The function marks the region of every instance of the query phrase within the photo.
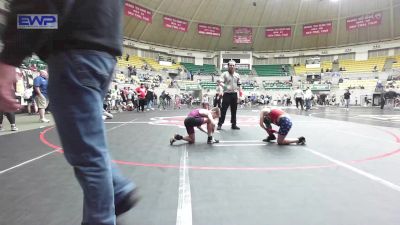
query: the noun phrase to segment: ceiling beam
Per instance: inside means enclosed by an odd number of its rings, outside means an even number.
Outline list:
[[[184,41],[186,37],[189,32],[189,29],[191,25],[193,20],[197,15],[205,0],[201,0],[201,1],[195,12],[191,18],[190,19],[188,23],[188,32],[185,32],[185,33],[181,39],[178,45],[178,47],[181,47],[182,42]]]
[[[139,40],[141,40],[144,34],[147,30],[150,25],[151,25],[151,23],[147,23],[144,29],[140,35],[138,39]],[[156,10],[153,11],[153,13],[156,13],[160,8],[165,1],[166,0],[162,0],[156,9]],[[131,37],[132,32],[130,35]]]
[[[342,1],[339,1],[338,4],[338,11],[337,18],[336,33],[336,38],[335,45],[337,46],[339,42],[340,31],[341,11],[342,6],[341,8]]]
[[[391,0],[390,3],[390,9],[391,7],[390,12],[390,32],[391,32],[390,34],[392,39],[394,39],[395,35],[394,32],[395,34],[394,29],[394,6],[393,1],[395,0]]]
[[[303,0],[300,0],[300,4],[298,8],[297,14],[294,27],[291,40],[292,40],[291,47],[291,49],[294,49],[295,40],[295,36],[296,34],[297,28],[299,25],[299,20],[300,14],[302,10],[303,2]]]
[[[254,37],[254,39],[252,45],[252,49],[254,49],[254,44],[256,43],[256,39],[258,36],[259,30],[262,29],[264,30],[265,28],[260,27],[261,25],[262,19],[264,16],[267,8],[268,2],[269,1],[265,1],[265,5],[260,17],[259,18],[257,23],[258,27],[256,30]]]

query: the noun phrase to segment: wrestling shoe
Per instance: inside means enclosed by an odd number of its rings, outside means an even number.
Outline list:
[[[170,139],[170,145],[174,145],[172,144],[177,140],[182,140],[183,138],[184,137],[178,134],[175,134],[173,138]]]
[[[306,141],[305,137],[302,136],[298,138],[298,140],[297,144],[299,145],[303,145],[307,142]]]
[[[210,144],[219,143],[219,140],[217,140],[212,138],[207,140],[207,144]]]
[[[174,145],[173,144],[176,140],[173,138],[171,138],[170,141],[170,145]]]
[[[275,135],[270,135],[265,139],[262,140],[265,142],[271,142],[272,140],[276,140],[276,139]]]
[[[178,134],[175,134],[174,137],[175,140],[182,140],[183,138],[184,137]]]

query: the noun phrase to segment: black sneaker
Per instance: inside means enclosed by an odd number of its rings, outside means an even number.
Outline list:
[[[237,125],[232,125],[231,129],[237,130],[241,130],[240,129]]]
[[[265,139],[262,140],[265,142],[269,142],[273,140],[277,140],[276,139],[275,135],[270,135]]]
[[[303,145],[307,142],[306,141],[305,137],[302,136],[298,138],[298,140],[297,144],[299,145]]]
[[[219,140],[213,139],[208,139],[207,144],[210,144],[219,143]]]
[[[138,196],[136,188],[135,189],[128,193],[127,197],[117,204],[115,204],[115,215],[118,216],[128,211],[135,206],[140,199],[140,197]]]
[[[222,130],[222,126],[220,125],[218,125],[217,128],[217,130]]]

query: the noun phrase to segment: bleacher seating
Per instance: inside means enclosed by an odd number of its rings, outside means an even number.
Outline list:
[[[154,59],[152,58],[145,58],[134,55],[129,57],[129,59],[130,60],[126,61],[125,53],[124,56],[120,59],[118,59],[117,64],[120,67],[128,67],[128,65],[134,66],[137,68],[141,68],[145,65],[147,64],[148,65],[156,71],[159,71],[165,68],[168,69],[176,69],[180,68],[180,64],[172,64],[171,66],[161,65]]]
[[[294,68],[296,75],[313,74],[317,74],[321,73],[321,68],[305,68],[307,67],[303,64],[304,65],[296,66]]]
[[[165,69],[178,70],[176,69],[180,68],[180,64],[179,63],[175,64],[173,64],[170,66],[164,65],[160,65],[155,59],[151,58],[142,58],[145,63],[146,63],[152,68],[156,71],[159,71]]]
[[[178,79],[177,84],[180,90],[186,91],[191,90],[195,90],[200,89],[199,86],[200,85],[196,82],[188,80],[179,80]]]
[[[198,84],[186,84],[185,87],[185,91],[197,90],[200,89]]]
[[[374,90],[376,86],[377,82],[377,79],[365,79],[363,80],[344,80],[343,83],[339,83],[339,89],[344,90],[350,88],[355,88],[359,89],[362,87],[366,90]]]
[[[331,61],[323,61],[321,65],[321,70],[322,68],[325,73],[326,71],[326,69],[332,70],[332,68],[333,66]]]
[[[248,84],[244,84],[242,87],[243,91],[250,91],[254,90],[255,87],[252,85]]]
[[[319,74],[321,73],[321,69],[323,69],[323,72],[326,72],[326,68],[327,69],[331,70],[333,66],[331,61],[323,61],[322,63],[321,61],[320,67],[316,68],[305,68],[307,67],[303,64],[299,66],[294,66],[294,68],[296,75],[313,74]]]
[[[201,81],[200,84],[201,88],[207,90],[215,90],[217,85],[215,82],[209,81]],[[247,84],[243,84],[242,87],[243,90],[246,91],[254,90],[255,86],[253,85]]]
[[[196,65],[192,63],[183,63],[182,61],[181,65],[182,65],[189,71],[193,74],[200,73],[204,74],[208,74],[217,73],[217,71],[215,65],[207,64],[200,65]]]
[[[400,55],[398,56],[393,57],[396,59],[396,63],[393,63],[392,68],[397,68],[395,69],[400,68]]]
[[[32,57],[28,57],[30,58],[27,58],[23,61],[22,66],[28,68],[31,66],[29,65],[35,65],[38,71],[39,70],[43,70],[47,68],[47,64],[38,58]]]
[[[381,56],[383,57],[377,57],[371,58],[367,60],[358,61],[352,60],[340,60],[339,62],[339,66],[346,69],[346,70],[341,72],[345,74],[348,73],[356,73],[369,72],[373,72],[375,66],[377,66],[377,71],[382,71],[387,57],[385,56]]]
[[[216,89],[217,84],[215,82],[209,81],[201,81],[200,84],[201,88],[204,89],[208,89],[212,90]]]
[[[239,69],[235,71],[241,75],[248,75],[252,72],[251,71],[250,69]]]
[[[123,67],[125,68],[129,66],[127,65],[135,66],[137,68],[141,68],[144,64],[144,63],[139,56],[130,56],[128,61],[125,60],[125,57],[123,57],[120,59],[118,59],[117,64],[119,67]]]
[[[237,69],[235,70],[238,74],[243,75],[248,75],[252,72],[251,71],[250,69]],[[227,69],[222,69],[221,72],[223,72],[227,71]]]
[[[286,64],[279,64],[275,65],[253,65],[253,67],[259,76],[285,76],[285,71],[284,73],[282,69],[282,66],[284,66],[288,69],[286,70],[288,71],[291,66]],[[289,72],[287,72],[286,71],[287,75],[289,75]]]

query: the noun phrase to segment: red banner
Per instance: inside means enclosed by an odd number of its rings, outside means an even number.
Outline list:
[[[136,18],[140,20],[147,21],[145,22],[151,23],[152,21],[152,11],[132,3],[126,2],[125,3],[125,15]]]
[[[291,27],[270,27],[265,29],[265,36],[268,38],[285,37],[291,37],[291,32],[292,34]]]
[[[252,28],[250,27],[235,27],[233,33],[233,42],[236,44],[251,44],[252,42]]]
[[[185,32],[189,31],[188,30],[188,23],[187,21],[172,17],[168,16],[164,16],[163,19],[164,23],[164,27],[180,31]]]
[[[303,26],[303,36],[317,35],[322,34],[327,34],[332,32],[332,22],[327,22],[323,23],[313,24],[308,24]]]
[[[346,24],[347,30],[351,30],[368,27],[371,26],[376,26],[381,24],[382,18],[382,12],[375,12],[377,13],[373,13],[365,15],[355,17],[347,18],[346,20]]]
[[[198,24],[198,33],[200,34],[212,36],[219,37],[221,36],[221,27],[219,26],[204,24]]]

